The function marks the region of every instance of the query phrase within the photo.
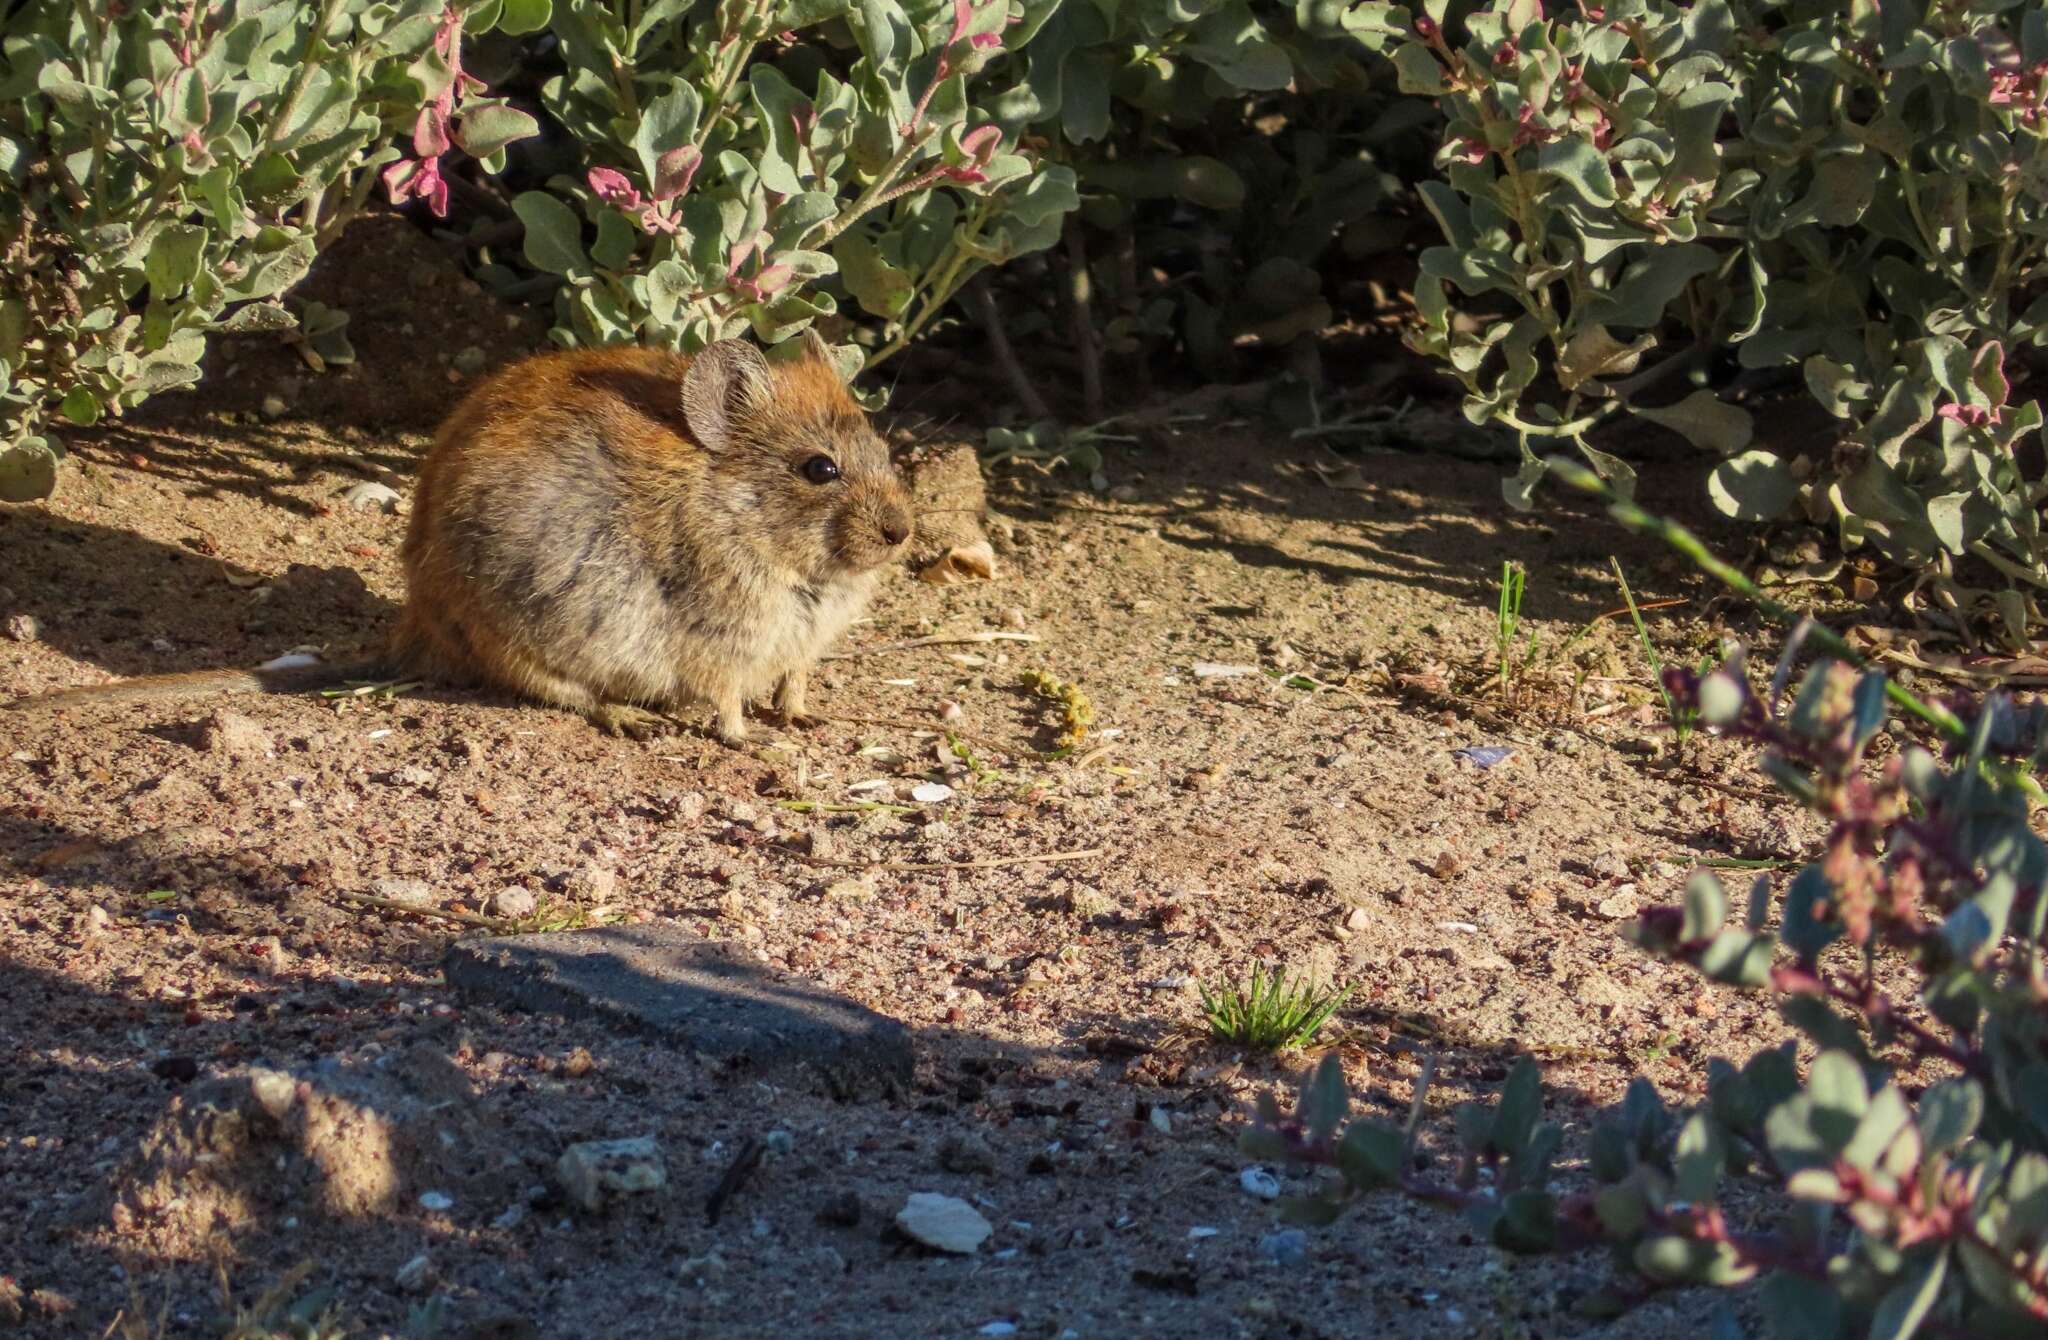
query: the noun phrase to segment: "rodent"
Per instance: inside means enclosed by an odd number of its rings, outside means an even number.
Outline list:
[[[808,673],[828,645],[860,614],[882,569],[905,551],[916,523],[910,497],[882,441],[843,383],[821,339],[807,331],[796,358],[771,361],[742,339],[719,341],[693,356],[634,346],[543,353],[510,365],[476,385],[447,417],[422,465],[402,554],[407,596],[382,663],[412,677],[489,686],[573,710],[612,732],[645,736],[684,703],[709,704],[721,740],[744,740],[746,705],[770,689],[785,722],[805,721]],[[14,708],[180,700],[237,692],[303,688],[363,676],[364,667],[204,672],[123,681],[18,700]]]

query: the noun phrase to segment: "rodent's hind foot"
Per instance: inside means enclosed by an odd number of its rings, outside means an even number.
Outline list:
[[[659,713],[626,704],[601,702],[589,709],[585,714],[592,723],[609,734],[643,741],[656,737],[669,729],[672,724],[668,718]]]

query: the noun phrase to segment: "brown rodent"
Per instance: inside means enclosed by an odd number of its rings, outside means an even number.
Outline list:
[[[450,414],[423,464],[402,553],[408,594],[389,644],[389,663],[409,676],[496,687],[576,711],[611,731],[641,735],[660,724],[659,712],[692,702],[711,705],[720,739],[744,739],[746,704],[770,689],[785,721],[804,718],[809,668],[864,607],[880,570],[903,552],[915,524],[910,500],[883,444],[841,381],[820,340],[808,335],[797,358],[771,362],[749,343],[722,340],[693,357],[638,347],[548,353],[514,364],[478,384]],[[213,671],[126,681],[21,700],[15,707],[172,700],[332,682],[353,670]]]

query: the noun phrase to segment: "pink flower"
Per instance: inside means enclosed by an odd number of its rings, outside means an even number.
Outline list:
[[[687,193],[702,162],[702,152],[694,146],[685,145],[662,154],[657,160],[652,194],[655,201],[666,202]]]
[[[601,201],[627,211],[638,209],[642,203],[641,195],[624,174],[612,168],[599,167],[590,169],[587,176],[588,185]]]
[[[450,142],[447,126],[447,112],[438,106],[431,104],[421,109],[413,130],[413,144],[415,153],[423,158],[436,158],[449,150]]]
[[[940,178],[966,184],[982,183],[988,180],[985,171],[1001,144],[1001,129],[992,123],[974,129],[959,137],[959,147],[967,155],[968,163],[941,167],[937,174]]]
[[[973,7],[970,0],[954,0],[954,23],[947,45],[952,45],[962,41],[973,18]],[[967,38],[974,49],[988,49],[1000,45],[1002,40],[999,34],[986,33]]]
[[[1980,406],[1951,403],[1940,406],[1936,412],[1938,417],[1955,421],[1971,428],[1980,428],[1998,420],[1999,416],[1996,411]]]
[[[1454,142],[1453,150],[1455,157],[1469,164],[1477,164],[1482,162],[1489,156],[1490,150],[1478,137],[1464,136]]]
[[[381,176],[392,204],[401,204],[411,198],[423,199],[437,217],[446,217],[450,189],[441,175],[438,157],[413,160],[402,160],[387,167]]]

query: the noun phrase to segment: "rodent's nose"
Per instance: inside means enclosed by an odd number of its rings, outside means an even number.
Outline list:
[[[909,538],[911,530],[911,521],[906,517],[899,515],[886,518],[881,522],[880,528],[884,539],[891,546],[899,545]]]

